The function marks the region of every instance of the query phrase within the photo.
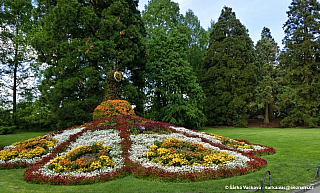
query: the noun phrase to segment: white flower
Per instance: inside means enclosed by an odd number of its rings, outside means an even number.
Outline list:
[[[149,151],[150,151],[149,147],[154,144],[155,141],[161,142],[165,139],[170,138],[177,138],[178,140],[182,140],[186,142],[193,143],[197,143],[202,145],[205,147],[215,150],[219,152],[225,151],[229,155],[233,155],[236,159],[232,161],[229,161],[221,166],[224,166],[228,168],[241,167],[246,167],[247,163],[251,159],[241,154],[236,152],[225,150],[220,150],[220,148],[216,147],[204,142],[199,138],[192,137],[188,137],[182,134],[178,133],[174,133],[170,134],[165,134],[161,135],[157,134],[146,134],[132,135],[130,136],[132,143],[130,153],[130,159],[136,162],[139,162],[142,166],[147,167],[156,167],[162,169],[166,171],[175,172],[190,172],[201,171],[205,169],[210,169],[217,170],[220,166],[214,164],[207,166],[208,167],[202,166],[189,166],[185,165],[180,167],[168,166],[164,166],[159,163],[150,162],[149,159],[143,156]]]
[[[46,163],[39,171],[45,176],[64,176],[87,177],[99,176],[103,173],[108,173],[119,169],[124,166],[123,162],[123,158],[121,156],[122,152],[120,143],[121,139],[119,136],[119,132],[113,129],[106,130],[88,131],[82,135],[78,137],[76,141],[69,145],[68,149],[64,152],[59,155],[63,155],[77,147],[82,145],[86,145],[91,146],[96,143],[101,141],[104,142],[103,145],[108,145],[110,148],[110,152],[109,152],[111,159],[115,162],[114,167],[108,167],[106,166],[100,169],[89,172],[81,172],[77,171],[57,173],[48,168],[49,164],[50,163]]]
[[[70,136],[77,133],[82,131],[82,130],[86,128],[84,127],[81,128],[71,129],[66,130],[59,134],[53,135],[55,134],[52,134],[44,135],[43,138],[48,136],[53,138],[57,140],[57,142],[54,147],[49,148],[50,150],[55,147],[69,139]],[[7,163],[24,162],[31,164],[35,163],[39,161],[44,157],[48,155],[50,152],[46,153],[48,154],[43,155],[40,157],[35,157],[30,159],[24,158],[17,158],[7,161]],[[16,148],[15,146],[11,145],[7,146],[5,146],[4,149],[11,149]],[[0,159],[0,164],[5,163],[6,163],[5,161],[1,160]]]
[[[86,128],[84,127],[80,128],[66,130],[59,134],[53,135],[52,137],[57,140],[57,144],[56,142],[55,146],[56,147],[60,144],[64,142],[69,139],[70,136],[80,132],[84,129]]]
[[[189,134],[204,138],[214,143],[221,144],[222,144],[222,142],[214,136],[210,135],[205,133],[197,132],[181,127],[172,127],[171,125],[171,128],[175,130],[175,131],[188,133]],[[237,149],[242,151],[244,152],[248,152],[254,150],[252,149],[240,148],[236,148],[228,147],[232,149]],[[254,149],[257,150],[265,149],[267,147],[258,146],[260,145],[253,145]],[[234,139],[230,139],[231,141]],[[247,145],[249,144],[245,144],[243,145]]]

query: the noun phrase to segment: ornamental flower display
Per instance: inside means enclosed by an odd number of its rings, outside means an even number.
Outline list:
[[[0,151],[0,159],[3,161],[8,161],[13,159],[20,158],[30,159],[32,158],[41,156],[45,154],[54,146],[57,141],[56,139],[49,137],[43,137],[45,138],[39,137],[38,137],[12,144],[12,146]]]
[[[128,102],[125,100],[106,100],[108,101],[104,101],[99,105],[97,106],[93,113],[93,120],[96,120],[104,118],[111,117],[119,115],[133,115],[135,114],[133,109],[129,102]]]
[[[80,128],[63,130],[58,133],[51,134],[6,146],[0,149],[5,150],[44,139],[48,142],[41,142],[49,145],[48,152],[37,160],[24,172],[23,176],[26,181],[41,184],[45,183],[57,185],[86,184],[106,181],[130,175],[140,178],[176,181],[195,181],[225,178],[237,175],[243,175],[261,168],[268,163],[257,155],[276,153],[273,148],[250,143],[242,140],[235,140],[212,134],[204,133],[160,122],[153,121],[132,115],[120,115],[94,121]],[[6,157],[1,160],[3,164],[10,162],[13,158]]]
[[[69,136],[79,132],[85,128],[77,128],[75,129],[69,129],[61,131],[47,135],[37,137],[26,140],[21,141],[14,143],[11,145],[0,148],[0,169],[8,169],[13,168],[26,167],[35,163],[40,160],[45,156],[49,154],[53,149],[58,147],[59,145],[67,140]]]
[[[93,171],[101,168],[105,166],[110,167],[114,167],[114,161],[111,160],[109,156],[110,146],[102,146],[103,142],[99,142],[91,146],[85,145],[79,146],[64,155],[57,157],[49,162],[48,168],[52,170],[57,173],[62,172],[79,171],[84,172]]]
[[[61,153],[56,157],[42,165],[42,163],[36,170],[32,172],[32,176],[36,176],[45,179],[50,180],[50,178],[57,180],[53,182],[47,181],[44,182],[55,184],[68,183],[84,183],[83,181],[92,180],[90,179],[105,177],[113,177],[118,175],[124,166],[123,163],[122,153],[120,144],[121,140],[119,136],[119,132],[113,126],[108,129],[97,130],[93,128],[89,128],[86,132],[79,136],[72,142],[70,144],[66,144],[66,151]],[[32,180],[38,179],[36,177]],[[61,179],[64,182],[60,182]]]
[[[155,144],[150,146],[150,151],[144,155],[152,162],[159,163],[164,166],[180,166],[187,165],[192,166],[197,165],[201,166],[218,165],[224,164],[230,161],[232,162],[236,157],[232,155],[228,155],[226,151],[216,152],[218,151],[203,146],[202,144],[196,143],[192,143],[183,141],[176,138],[167,138],[161,143],[156,141]]]
[[[247,149],[254,149],[256,148],[252,145],[249,145],[242,141],[243,142],[238,141],[234,139],[229,139],[231,138],[220,136],[221,135],[212,134],[208,134],[214,137],[215,138],[219,139],[222,143],[223,144],[227,145],[227,146],[232,148]]]

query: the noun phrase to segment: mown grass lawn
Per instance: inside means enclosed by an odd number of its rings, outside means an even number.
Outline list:
[[[179,183],[171,183],[138,179],[131,176],[103,183],[98,183],[90,185],[66,186],[57,186],[34,184],[30,184],[24,181],[22,175],[25,169],[0,170],[0,192],[8,193],[33,192],[101,192],[159,192],[251,192],[247,190],[233,190],[225,189],[235,186],[259,186],[265,172],[270,169],[272,176],[272,186],[303,186],[311,183],[316,170],[316,166],[320,166],[320,129],[285,129],[263,128],[230,128],[226,129],[220,128],[204,128],[199,131],[218,134],[227,137],[238,139],[245,139],[252,143],[274,147],[277,151],[276,154],[263,156],[268,162],[267,167],[253,173],[247,175],[218,180],[210,180],[201,182]],[[45,134],[42,132],[33,132],[31,133],[20,133],[8,135],[0,135],[0,146],[8,145],[14,142]],[[270,191],[266,190],[265,192],[285,192],[274,190]]]

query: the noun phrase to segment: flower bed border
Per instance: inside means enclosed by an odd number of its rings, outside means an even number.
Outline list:
[[[275,153],[275,148],[260,145],[263,149],[248,151],[242,151],[239,149],[232,148],[220,143],[215,143],[206,138],[201,136],[175,130],[171,124],[150,121],[150,120],[136,116],[120,115],[120,116],[98,120],[91,123],[83,130],[75,134],[69,136],[69,139],[55,147],[49,155],[43,157],[41,161],[38,162],[24,172],[23,176],[26,181],[40,184],[65,185],[88,184],[99,182],[102,182],[125,176],[131,174],[138,178],[156,179],[162,181],[172,181],[176,182],[191,181],[198,181],[214,179],[218,179],[247,174],[266,166],[267,161],[257,156],[260,155],[271,154]],[[250,158],[246,167],[238,167],[230,168],[222,167],[218,169],[213,169],[207,168],[201,171],[191,172],[174,172],[166,171],[162,169],[154,167],[143,167],[141,164],[130,159],[130,151],[132,142],[130,139],[131,132],[128,128],[131,124],[136,124],[136,121],[148,123],[150,122],[150,126],[158,124],[176,133],[180,133],[188,137],[195,137],[206,143],[224,150],[234,151]],[[77,138],[90,130],[92,131],[104,129],[110,129],[111,125],[103,125],[102,123],[111,121],[118,131],[121,141],[120,143],[121,147],[124,166],[117,170],[109,173],[103,173],[99,176],[89,177],[64,176],[60,175],[52,177],[43,175],[41,173],[40,168],[60,153],[64,152],[72,142],[76,141]],[[245,140],[236,140],[251,145],[258,145],[256,144],[252,144]]]
[[[205,138],[194,135],[188,133],[175,130],[171,128],[174,132],[183,134],[188,137],[193,137],[200,138],[204,142],[208,143],[211,145],[218,147],[222,150],[226,150],[235,151],[243,155],[248,157],[253,160],[247,162],[247,167],[236,167],[232,169],[230,168],[226,168],[222,167],[217,170],[214,170],[209,168],[199,172],[186,172],[182,173],[178,172],[172,172],[166,171],[162,169],[154,167],[143,167],[140,163],[132,162],[134,166],[133,175],[138,178],[143,178],[158,179],[166,181],[172,181],[176,182],[187,181],[199,181],[213,179],[218,179],[230,177],[240,175],[244,175],[264,167],[268,164],[266,160],[255,156],[258,155],[263,155],[276,153],[274,148],[260,145],[259,146],[265,147],[265,149],[255,150],[247,152],[242,151],[237,149],[231,148],[223,144],[214,143]],[[256,144],[252,144],[245,140],[236,140],[238,141],[242,141],[250,145],[258,145]],[[192,131],[197,131],[196,129]]]
[[[91,124],[86,128],[79,132],[75,134],[70,136],[68,140],[61,144],[49,155],[43,158],[42,160],[26,170],[23,175],[24,179],[28,182],[32,182],[41,184],[45,184],[45,183],[53,185],[71,185],[90,184],[98,182],[103,182],[117,178],[119,178],[127,175],[128,173],[125,166],[115,171],[108,173],[102,173],[101,175],[92,177],[87,177],[79,176],[81,177],[73,176],[65,176],[59,175],[52,178],[49,176],[42,175],[42,173],[38,170],[51,160],[55,158],[58,154],[64,152],[72,142],[75,142],[77,138],[85,133],[90,130],[95,131],[101,129],[101,126],[98,126],[101,120],[100,121],[96,121]],[[103,129],[109,129],[108,126]],[[104,120],[106,119],[101,119]]]
[[[12,162],[8,161],[10,162],[0,163],[0,170],[7,169],[11,169],[26,168],[30,166],[32,166],[36,163],[28,163],[27,161],[16,161]],[[79,127],[71,127],[64,130],[61,130],[50,134],[51,136],[52,137],[58,134],[60,134],[64,132],[65,131],[81,127],[82,126],[77,126]],[[46,156],[50,155],[54,150],[54,149],[58,148],[59,144],[58,146],[52,149],[46,154],[42,156],[42,159]],[[2,150],[4,150],[5,146],[4,146],[0,148],[0,152]],[[44,138],[47,136],[45,135],[40,138]],[[38,161],[36,161],[37,164],[37,162],[41,161],[41,159]],[[70,136],[69,137],[70,139]]]

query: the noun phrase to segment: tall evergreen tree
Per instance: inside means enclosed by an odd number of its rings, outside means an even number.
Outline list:
[[[275,69],[277,62],[277,58],[279,54],[279,48],[277,44],[272,36],[269,28],[264,27],[261,34],[261,39],[257,42],[256,46],[257,60],[259,68],[259,75],[257,91],[257,101],[263,105],[265,110],[264,117],[264,123],[268,123],[273,116],[273,107],[275,95],[276,80],[275,73]]]
[[[171,123],[189,128],[198,128],[202,126],[206,119],[202,112],[204,96],[202,89],[197,82],[197,78],[193,71],[192,67],[188,61],[188,39],[186,35],[187,29],[182,22],[182,17],[179,12],[179,5],[169,0],[151,0],[143,13],[143,19],[145,23],[147,32],[147,37],[146,42],[148,51],[147,76],[147,80],[148,84],[147,91],[150,106],[148,116],[151,118]]]
[[[282,54],[281,65],[284,69],[286,73],[285,80],[286,84],[286,90],[291,92],[283,92],[281,98],[284,99],[282,102],[288,110],[288,114],[282,121],[283,124],[292,126],[296,124],[302,124],[309,127],[314,127],[319,125],[320,84],[320,75],[319,71],[320,61],[320,38],[319,40],[320,32],[320,3],[316,0],[293,0],[289,8],[287,21],[284,25],[285,37],[283,41],[285,44],[285,48]]]
[[[33,43],[39,54],[39,62],[46,63],[47,66],[43,73],[43,80],[40,86],[41,94],[41,100],[48,105],[50,112],[52,112],[52,118],[59,127],[63,127],[70,126],[91,120],[93,110],[103,99],[105,84],[105,74],[110,70],[114,68],[125,73],[127,78],[126,82],[139,94],[129,102],[137,107],[136,112],[143,111],[143,92],[144,82],[143,73],[145,66],[144,60],[146,53],[141,40],[145,33],[140,13],[137,9],[138,1],[134,0],[85,1],[81,0],[39,0],[37,6],[40,23],[39,30]]]
[[[23,92],[23,87],[27,88],[28,80],[30,76],[30,64],[33,60],[33,51],[30,46],[30,41],[29,37],[33,25],[32,14],[33,8],[31,0],[0,0],[0,59],[1,73],[0,80],[2,104],[6,104],[12,109],[14,121],[14,124],[17,124],[16,121],[18,97],[19,93]],[[12,99],[11,101],[8,97]]]
[[[255,53],[253,43],[244,25],[236,17],[235,13],[228,7],[224,7],[218,20],[213,26],[210,36],[209,46],[204,63],[204,68],[206,72],[202,81],[202,86],[207,98],[205,104],[205,112],[209,125],[222,125],[247,126],[247,117],[248,105],[253,99],[253,91],[256,85],[256,71],[257,67],[254,65]]]

